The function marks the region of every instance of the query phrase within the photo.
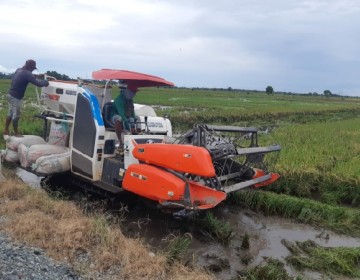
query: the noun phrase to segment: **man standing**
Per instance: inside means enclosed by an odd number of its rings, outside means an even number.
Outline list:
[[[31,83],[39,87],[44,87],[49,85],[48,80],[40,80],[35,77],[31,72],[36,69],[36,62],[30,59],[26,61],[25,65],[21,68],[17,69],[12,79],[11,86],[7,96],[8,101],[9,105],[9,111],[6,118],[5,123],[4,135],[9,135],[9,127],[12,121],[12,123],[15,135],[19,137],[22,136],[18,130],[18,126],[19,120],[21,113],[21,107],[23,98],[28,84]]]
[[[133,86],[129,86],[125,89],[121,89],[119,95],[115,99],[113,103],[111,120],[114,124],[116,134],[120,143],[121,149],[123,145],[121,134],[123,129],[126,130],[131,131],[132,134],[136,134],[135,124],[136,120],[136,116],[135,115],[133,99],[137,91],[137,87]]]

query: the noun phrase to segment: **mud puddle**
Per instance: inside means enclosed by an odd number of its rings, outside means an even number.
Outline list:
[[[267,217],[257,213],[239,208],[231,209],[227,206],[219,210],[219,214],[230,223],[234,231],[234,237],[228,247],[217,248],[213,249],[219,254],[228,258],[230,265],[227,275],[233,275],[238,271],[257,265],[267,258],[272,258],[277,259],[285,263],[285,257],[290,254],[287,248],[282,243],[282,239],[291,242],[312,240],[321,246],[328,247],[360,247],[360,238],[354,238],[336,234],[330,231],[317,228],[304,224],[297,223],[293,220],[276,217]],[[308,279],[323,279],[319,274],[311,272],[299,272],[290,267],[285,265],[287,272],[292,276],[304,276]],[[246,233],[249,237],[249,249],[245,250],[241,249],[241,243]],[[252,258],[248,266],[242,263],[249,258]],[[225,270],[221,273],[226,277]],[[199,251],[206,249],[204,248]]]
[[[283,262],[289,275],[294,277],[301,276],[307,279],[328,279],[318,273],[314,272],[297,271],[291,267],[286,265],[285,258],[290,254],[287,248],[282,244],[282,239],[291,242],[312,240],[323,247],[360,247],[360,239],[336,234],[330,231],[312,227],[308,225],[296,223],[292,220],[275,217],[267,217],[249,210],[245,210],[237,207],[223,206],[212,212],[220,220],[230,223],[233,230],[233,238],[228,246],[224,246],[215,241],[203,240],[197,236],[195,227],[185,219],[178,219],[143,209],[128,215],[126,221],[128,233],[141,238],[156,250],[166,249],[169,239],[180,234],[188,234],[192,235],[192,241],[187,253],[187,259],[192,261],[196,265],[204,267],[212,271],[218,279],[236,279],[243,271],[260,264],[268,258],[278,259]],[[242,243],[245,235],[249,236],[249,249],[242,249]],[[346,278],[336,277],[336,279],[348,279]]]

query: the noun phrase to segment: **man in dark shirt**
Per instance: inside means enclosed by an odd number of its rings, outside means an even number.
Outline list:
[[[134,86],[130,86],[125,89],[121,89],[119,95],[115,99],[113,103],[112,110],[111,120],[114,125],[115,131],[117,135],[118,139],[120,143],[121,148],[123,144],[121,134],[123,130],[131,131],[132,134],[136,134],[135,126],[136,118],[135,114],[134,107],[133,99],[138,89]]]
[[[8,92],[7,98],[9,105],[9,111],[6,118],[5,124],[4,135],[9,135],[9,127],[12,121],[15,136],[20,136],[18,129],[18,124],[21,113],[21,107],[23,98],[28,84],[31,83],[39,87],[44,87],[49,85],[48,80],[40,80],[35,77],[31,72],[36,69],[36,62],[33,60],[27,60],[25,64],[22,68],[17,69],[12,79],[11,86]]]

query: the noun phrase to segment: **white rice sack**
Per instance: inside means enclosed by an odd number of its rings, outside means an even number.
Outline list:
[[[32,169],[38,173],[45,174],[50,174],[63,172],[71,170],[70,169],[70,151],[68,151],[62,154],[59,154],[44,156],[39,157],[33,165],[32,163]]]
[[[14,163],[19,162],[19,157],[17,152],[9,149],[4,149],[6,150],[2,150],[1,153],[2,156],[5,161]]]
[[[66,146],[67,143],[68,129],[69,131],[67,123],[56,123],[55,121],[51,123],[51,124],[48,142],[50,144],[62,146]]]
[[[16,151],[17,151],[19,143],[20,144],[21,143],[29,147],[30,146],[37,144],[44,144],[46,143],[44,139],[42,137],[35,135],[23,135],[23,137],[9,136],[7,134],[6,138],[4,135],[4,138],[6,142],[6,147],[11,150]]]
[[[18,151],[17,151],[19,159],[21,166],[25,168],[29,166],[31,164],[28,161],[28,157],[29,147],[22,143],[21,142],[18,146]]]
[[[29,164],[34,163],[35,163],[38,158],[44,156],[58,154],[62,154],[69,150],[68,148],[60,146],[47,144],[38,144],[36,145],[32,145],[29,149],[27,157],[27,162],[28,160]]]

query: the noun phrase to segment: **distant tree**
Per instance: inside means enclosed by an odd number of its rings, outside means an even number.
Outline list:
[[[332,96],[332,94],[330,90],[324,90],[324,92],[323,92],[326,97],[328,97]]]
[[[12,79],[14,73],[7,74],[5,73],[0,72],[0,79]]]
[[[232,91],[232,87],[228,87],[228,91]]]
[[[266,93],[269,95],[274,93],[274,90],[272,86],[267,86],[266,89]]]
[[[70,77],[64,74],[61,74],[55,71],[49,71],[49,69],[46,73],[46,74],[55,78],[59,80],[67,81],[71,80]]]
[[[67,81],[72,80],[70,77],[64,74],[61,74],[55,71],[47,71],[46,74],[55,78],[59,80]],[[0,79],[12,79],[14,73],[10,73],[8,74],[0,72]]]

